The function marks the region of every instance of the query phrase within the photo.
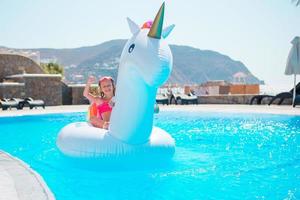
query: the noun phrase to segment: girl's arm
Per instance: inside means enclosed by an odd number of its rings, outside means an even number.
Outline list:
[[[89,89],[91,84],[95,81],[95,77],[91,76],[90,76],[87,81],[86,85],[83,92],[83,96],[87,98],[90,102],[91,103],[95,102],[97,101],[97,97],[94,96],[89,93]]]
[[[110,120],[111,112],[104,112],[103,114],[102,112],[102,117],[104,121],[109,122]]]
[[[103,127],[104,129],[108,129],[110,121],[111,112],[104,112],[106,113],[102,113],[103,123]]]

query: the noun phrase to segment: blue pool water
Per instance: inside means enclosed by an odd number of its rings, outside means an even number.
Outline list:
[[[55,143],[58,132],[65,125],[72,122],[85,120],[85,113],[55,114],[49,115],[0,118],[0,148],[21,159],[27,163],[42,176],[58,200],[95,199],[300,199],[300,117],[280,115],[254,114],[230,114],[191,112],[162,112],[155,116],[154,124],[168,131],[176,139],[176,152],[173,160],[165,164],[154,163],[136,167],[128,165],[125,168],[121,162],[117,166],[103,167],[97,165],[100,163],[92,163],[82,166],[78,163],[66,159],[58,150]]]

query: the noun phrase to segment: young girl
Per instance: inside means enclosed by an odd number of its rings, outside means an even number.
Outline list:
[[[114,80],[110,77],[103,77],[100,79],[98,84],[100,89],[100,96],[94,96],[91,94],[89,92],[90,85],[94,82],[95,82],[95,77],[91,76],[90,76],[85,87],[83,94],[90,102],[92,105],[95,104],[97,111],[97,116],[92,116],[90,119],[90,123],[94,126],[100,128],[108,129],[109,125],[110,117],[112,109],[112,99],[115,94],[115,89]]]

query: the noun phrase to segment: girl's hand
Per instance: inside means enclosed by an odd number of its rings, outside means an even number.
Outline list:
[[[87,84],[91,84],[95,82],[95,80],[96,80],[94,76],[89,76],[88,81],[87,79]]]

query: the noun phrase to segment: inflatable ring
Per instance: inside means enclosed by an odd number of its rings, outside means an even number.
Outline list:
[[[151,157],[170,157],[174,154],[175,148],[174,149],[175,144],[174,139],[166,132],[158,127],[154,127],[150,138],[148,142],[143,144],[135,145],[127,144],[115,138],[110,134],[108,130],[96,128],[86,122],[76,122],[67,125],[62,129],[60,133],[57,141],[57,145],[62,152],[66,155],[71,157],[92,158],[100,158],[115,157],[117,158],[144,155]]]

